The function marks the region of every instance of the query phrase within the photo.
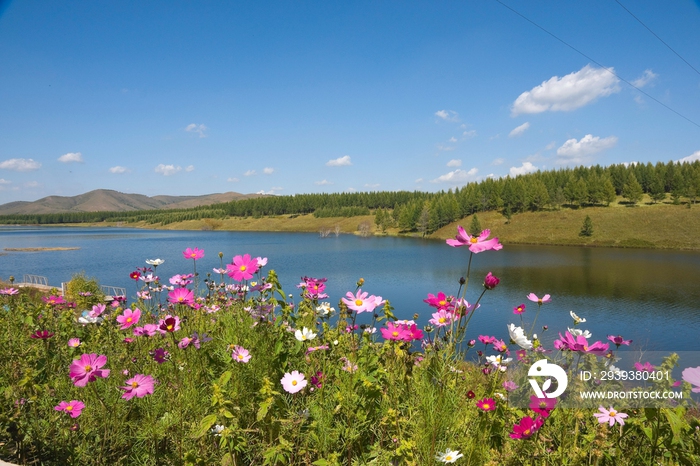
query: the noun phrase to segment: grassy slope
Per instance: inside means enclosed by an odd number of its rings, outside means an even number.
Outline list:
[[[592,207],[581,209],[565,209],[543,212],[530,212],[514,215],[508,225],[501,213],[487,212],[477,214],[482,228],[488,228],[505,243],[515,243],[565,245],[683,249],[700,249],[700,205],[689,209],[684,205],[658,204],[640,204],[634,208],[616,202],[609,207]],[[201,230],[264,231],[297,232],[317,232],[324,228],[334,229],[335,225],[339,225],[342,233],[355,233],[360,223],[368,221],[374,230],[374,215],[346,218],[315,218],[311,215],[285,216],[258,218],[233,218],[222,220],[201,220],[180,222],[163,226],[140,223],[126,226],[175,230]],[[429,236],[433,239],[443,239],[454,237],[457,225],[470,226],[471,216],[443,227]],[[594,232],[592,237],[582,237],[578,235],[586,215],[592,218]],[[388,229],[387,235],[399,235],[397,229]]]

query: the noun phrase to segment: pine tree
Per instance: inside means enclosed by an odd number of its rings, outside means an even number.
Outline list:
[[[592,236],[593,232],[593,224],[591,219],[589,215],[587,215],[582,225],[581,229],[579,233],[579,236],[584,236],[588,237]]]
[[[630,172],[628,179],[623,188],[623,197],[629,201],[634,205],[641,201],[643,196],[643,191],[641,186],[637,180],[634,174]]]
[[[482,231],[482,229],[479,221],[477,215],[474,215],[471,222],[469,229],[469,234],[472,236],[479,236]]]

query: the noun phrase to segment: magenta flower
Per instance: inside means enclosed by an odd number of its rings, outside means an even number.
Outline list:
[[[573,351],[594,354],[598,356],[602,356],[609,350],[609,344],[598,341],[590,345],[589,345],[587,340],[582,334],[574,337],[568,330],[563,337],[559,332],[560,339],[554,341],[554,346],[556,349],[563,350],[567,349]]]
[[[158,325],[154,324],[146,324],[142,327],[138,327],[134,328],[133,333],[134,336],[145,336],[150,337],[155,335],[158,330]]]
[[[477,407],[483,410],[484,411],[492,411],[496,409],[496,404],[493,398],[485,398],[476,402]]]
[[[122,325],[120,330],[124,330],[138,323],[140,319],[141,313],[140,309],[137,308],[133,310],[127,308],[124,311],[123,315],[117,316],[116,321]]]
[[[530,396],[531,402],[529,408],[539,414],[544,418],[548,417],[551,412],[555,407],[557,403],[556,398],[539,398],[535,395]]]
[[[494,336],[479,335],[478,338],[479,341],[486,345],[493,343],[496,341],[496,337]]]
[[[186,305],[192,305],[194,302],[194,295],[192,291],[185,288],[178,288],[168,293],[168,301],[171,303]]]
[[[428,304],[429,306],[437,308],[439,310],[454,310],[453,297],[447,296],[443,292],[439,292],[436,296],[428,292],[428,298],[423,301]]]
[[[529,438],[533,435],[543,426],[544,420],[540,416],[535,420],[528,416],[526,416],[520,420],[519,424],[515,424],[513,427],[513,431],[510,435],[511,438],[516,439],[525,439]]]
[[[89,354],[82,354],[79,360],[74,360],[70,366],[70,370],[69,374],[72,379],[75,386],[82,387],[86,386],[88,382],[92,382],[96,380],[97,377],[105,378],[109,376],[110,370],[108,369],[100,369],[107,363],[107,357],[104,355],[98,355],[94,353]]]
[[[295,370],[290,373],[286,373],[280,381],[285,391],[289,393],[296,393],[302,390],[308,383],[303,373],[301,373]]]
[[[54,305],[65,304],[66,302],[62,296],[58,296],[53,295],[46,297],[42,297],[42,300],[46,303],[50,305]]]
[[[129,400],[135,396],[141,398],[149,394],[153,394],[154,390],[154,380],[151,375],[136,374],[133,378],[129,379],[125,382],[126,386],[120,388],[126,392],[122,396],[123,399]]]
[[[233,349],[232,356],[233,360],[240,363],[248,363],[252,357],[248,350],[239,345],[235,345]]]
[[[3,289],[0,289],[0,295],[15,295],[19,293],[19,290],[15,288],[11,287]]]
[[[504,381],[502,385],[505,390],[510,392],[515,390],[520,387],[513,381],[509,380],[505,381]]]
[[[612,342],[619,348],[620,345],[624,345],[629,346],[632,342],[632,340],[624,340],[622,336],[620,335],[616,336],[612,335],[608,335],[608,340]]]
[[[92,310],[88,313],[88,316],[94,318],[98,317],[105,311],[106,307],[104,304],[97,304],[92,306]]]
[[[700,393],[700,366],[693,368],[689,367],[683,370],[682,375],[682,379],[687,382],[693,385],[692,392],[696,393]]]
[[[536,295],[534,293],[530,293],[527,297],[529,300],[537,303],[540,305],[544,303],[547,303],[551,301],[551,297],[549,294],[545,294],[542,298],[540,298]]]
[[[135,272],[130,273],[130,278],[136,281],[140,280],[141,274],[139,271],[133,271]]]
[[[405,325],[396,325],[392,322],[387,322],[387,328],[381,328],[380,330],[384,339],[391,340],[405,340],[410,337],[411,333],[406,327]]]
[[[610,426],[613,426],[616,421],[621,425],[625,425],[624,419],[628,417],[628,414],[617,412],[611,405],[609,410],[606,410],[603,406],[599,406],[600,413],[593,414],[598,420],[600,424],[608,422]]]
[[[349,309],[355,311],[359,314],[365,312],[373,312],[375,308],[384,304],[384,302],[381,297],[372,295],[368,297],[368,293],[358,289],[355,295],[350,292],[346,292],[346,297],[340,299],[341,301],[346,304]]]
[[[84,403],[77,400],[73,400],[69,402],[62,401],[56,406],[53,408],[57,411],[62,411],[68,414],[73,418],[80,416],[81,412],[85,407]]]
[[[151,354],[154,360],[155,361],[159,364],[161,364],[165,362],[168,358],[170,354],[168,351],[161,347],[154,350]]]
[[[487,239],[490,234],[490,230],[486,229],[480,233],[479,237],[468,235],[462,226],[458,226],[458,232],[455,239],[447,239],[446,243],[453,247],[459,247],[468,245],[471,252],[476,254],[477,253],[489,250],[500,250],[503,246],[498,242],[498,238]]]
[[[635,362],[634,366],[637,371],[643,371],[650,372],[650,373],[655,371],[655,367],[649,362],[642,364],[639,362]]]
[[[181,339],[179,343],[178,341],[178,346],[180,349],[184,349],[188,347],[189,345],[193,340],[191,337],[187,337],[187,336]]]
[[[513,313],[516,314],[522,314],[525,312],[525,308],[526,308],[525,304],[520,304],[520,305],[513,308]]]
[[[325,290],[327,278],[323,278],[319,279],[305,276],[301,278],[303,281],[296,287],[300,288],[304,288],[304,292],[303,296],[308,299],[323,299],[328,298],[328,295],[324,292]]]
[[[81,343],[80,339],[76,338],[72,338],[68,340],[68,346],[74,348],[75,348],[79,347]]]
[[[160,333],[164,335],[167,333],[172,333],[180,329],[180,320],[178,316],[167,315],[165,318],[160,320],[158,329]]]
[[[442,309],[437,312],[432,314],[432,318],[428,322],[437,327],[441,327],[449,325],[450,323],[454,321],[456,316],[454,314]]]
[[[508,352],[508,345],[503,341],[505,340],[495,339],[492,343],[493,346],[495,350],[501,352],[501,353],[506,352]]]
[[[237,281],[241,281],[251,279],[258,269],[259,268],[257,258],[252,258],[248,253],[242,256],[238,255],[233,258],[233,264],[227,264],[227,269],[229,277],[230,277]]]
[[[194,249],[188,248],[183,252],[183,255],[185,259],[191,259],[196,260],[200,259],[204,257],[204,251],[203,249],[199,249],[195,247]]]
[[[497,277],[493,276],[491,272],[489,272],[486,277],[485,277],[483,286],[488,290],[491,290],[495,288],[500,282],[500,281]]]
[[[51,332],[47,330],[40,330],[42,331],[36,330],[33,334],[29,336],[34,339],[40,339],[45,340],[50,338],[54,336],[54,332]]]

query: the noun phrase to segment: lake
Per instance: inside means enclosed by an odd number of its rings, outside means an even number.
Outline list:
[[[188,247],[205,249],[205,257],[197,262],[197,271],[204,274],[219,266],[218,252],[224,252],[224,263],[231,262],[233,255],[246,253],[270,259],[266,268],[276,270],[287,294],[293,293],[298,301],[297,284],[302,276],[328,277],[327,290],[334,307],[347,291],[353,291],[360,276],[366,280],[363,290],[390,300],[399,318],[410,318],[419,313],[418,323],[425,326],[433,310],[423,302],[428,293],[457,293],[459,277],[465,275],[469,252],[464,248],[451,248],[443,242],[410,238],[341,236],[321,238],[317,234],[204,231],[172,231],[117,228],[0,227],[0,253],[6,248],[49,247],[80,247],[79,251],[7,252],[0,256],[0,279],[6,280],[13,274],[20,282],[24,273],[47,276],[50,284],[58,287],[75,273],[82,271],[102,284],[125,287],[133,297],[137,287],[128,275],[137,267],[146,266],[145,259],[161,258],[166,262],[156,270],[164,281],[175,273],[192,273],[192,261],[183,259],[182,252]],[[700,252],[515,245],[506,244],[501,251],[487,251],[474,256],[467,299],[472,303],[482,290],[483,278],[489,271],[501,279],[500,286],[484,295],[481,307],[470,323],[468,337],[486,334],[508,339],[507,323],[521,324],[519,317],[513,314],[513,307],[525,302],[527,310],[524,315],[527,331],[538,307],[526,299],[527,294],[552,294],[552,302],[543,306],[537,322],[539,336],[551,347],[551,341],[572,324],[569,310],[588,320],[579,327],[592,331],[593,340],[606,340],[608,333],[634,340],[631,349],[653,351],[694,351],[699,349],[698,332],[700,325]],[[543,333],[541,325],[549,325],[549,331]]]

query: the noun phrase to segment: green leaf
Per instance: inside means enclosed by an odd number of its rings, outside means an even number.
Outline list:
[[[675,412],[668,409],[664,409],[663,413],[668,421],[672,431],[673,435],[672,444],[678,443],[680,440],[681,431],[683,427],[684,422]]]
[[[331,463],[324,459],[321,459],[317,460],[312,463],[310,463],[314,466],[329,466]]]
[[[199,425],[192,435],[193,438],[198,438],[202,437],[207,434],[207,433],[212,427],[216,421],[216,415],[212,414],[205,417],[201,420]]]
[[[225,371],[220,377],[218,383],[218,385],[222,387],[226,385],[231,378],[232,376],[232,372],[230,371]]]

